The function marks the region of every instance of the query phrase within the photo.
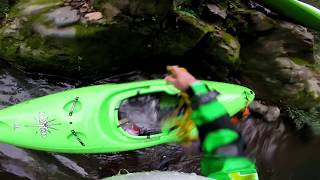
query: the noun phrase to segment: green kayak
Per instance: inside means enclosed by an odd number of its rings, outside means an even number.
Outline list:
[[[137,135],[133,135],[121,128],[121,121],[119,117],[119,109],[122,102],[128,99],[156,93],[163,93],[171,97],[178,97],[179,91],[171,85],[167,84],[164,80],[151,80],[146,81],[118,84],[107,84],[74,89],[26,101],[16,105],[0,110],[0,142],[11,144],[22,147],[32,149],[55,152],[72,153],[95,153],[116,152],[140,149],[165,143],[169,143],[178,141],[176,130],[170,131],[165,131],[153,134]],[[254,94],[250,89],[238,85],[216,82],[204,81],[210,89],[214,89],[221,93],[217,98],[225,107],[230,115],[234,115],[241,109],[247,106],[254,98]]]
[[[320,10],[310,5],[305,3],[298,0],[256,0],[272,10],[289,18],[300,24],[318,31],[320,31]]]

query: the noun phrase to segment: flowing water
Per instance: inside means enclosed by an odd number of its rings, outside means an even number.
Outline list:
[[[87,155],[89,154],[77,155],[51,153],[22,149],[10,145],[0,144],[0,179],[7,179],[96,179],[117,174],[121,169],[125,169],[130,172],[147,171],[154,170],[188,172],[200,173],[199,164],[201,154],[196,144],[186,149],[174,144],[168,145],[164,145],[135,151],[120,153]],[[320,161],[320,139],[311,136],[307,128],[303,128],[301,132],[297,132],[293,127],[289,121],[285,119],[278,122],[268,123],[258,118],[260,116],[255,116],[240,125],[244,138],[248,141],[248,155],[256,159],[259,170],[260,178],[264,180],[281,179],[320,179],[317,173],[318,165]],[[111,82],[122,82],[149,79],[162,78],[165,73],[146,73],[138,70],[127,73],[117,73],[103,79],[90,82],[85,82],[42,75],[34,75],[22,72],[1,61],[0,62],[0,109],[25,100],[69,89],[86,85],[106,83]],[[144,106],[146,113],[152,111],[153,106]],[[210,79],[211,74],[202,74],[206,79]],[[153,103],[147,98],[148,103]]]

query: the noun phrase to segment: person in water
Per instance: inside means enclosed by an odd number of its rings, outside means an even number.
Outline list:
[[[205,176],[219,180],[257,180],[258,177],[255,165],[252,161],[245,157],[244,150],[245,152],[245,143],[236,129],[223,105],[218,102],[216,98],[219,93],[215,91],[210,91],[205,84],[198,80],[184,69],[177,66],[172,66],[171,74],[169,74],[165,79],[167,82],[171,83],[180,90],[188,93],[191,99],[193,110],[192,115],[192,119],[198,129],[201,148],[203,152],[203,156],[201,160],[201,174]]]

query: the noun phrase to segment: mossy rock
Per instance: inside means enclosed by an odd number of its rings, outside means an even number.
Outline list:
[[[226,28],[230,32],[236,33],[240,40],[241,41],[247,41],[248,39],[252,39],[268,33],[272,32],[273,29],[279,28],[279,22],[258,11],[245,9],[244,8],[240,8],[232,11],[228,15],[226,22]]]
[[[154,53],[159,54],[166,54],[176,56],[183,56],[187,52],[192,49],[196,47],[200,41],[204,38],[206,34],[213,31],[213,26],[209,25],[206,23],[200,20],[192,14],[188,12],[180,11],[176,11],[176,12],[171,19],[173,23],[169,25],[169,27],[160,32],[159,36],[156,39],[154,45],[157,52]]]
[[[103,11],[105,7],[114,7],[118,13],[107,18],[108,14],[104,14],[106,19],[110,18],[107,24],[83,24],[79,22],[65,27],[56,27],[53,21],[46,20],[46,14],[59,8],[59,0],[54,1],[55,6],[49,3],[50,6],[46,6],[43,1],[30,0],[28,1],[20,1],[12,11],[15,16],[12,17],[14,26],[19,25],[15,28],[11,28],[11,23],[6,24],[2,29],[0,35],[0,56],[14,64],[24,67],[28,70],[56,74],[68,74],[72,76],[85,76],[89,74],[105,72],[113,68],[114,64],[121,64],[134,63],[132,59],[145,59],[163,55],[167,56],[182,57],[188,52],[192,50],[200,44],[206,41],[206,48],[200,52],[228,64],[235,64],[238,59],[238,55],[240,46],[235,38],[230,35],[203,21],[193,14],[185,11],[177,11],[173,12],[172,1],[156,1],[144,2],[138,0],[130,2],[124,1],[95,1]],[[21,15],[22,11],[21,7],[31,7],[36,7],[34,11],[28,11],[27,15]],[[69,30],[74,33],[73,37],[68,35]],[[156,2],[160,3],[159,5],[150,9]],[[66,33],[64,38],[63,36],[64,30]],[[3,33],[10,30],[10,33]]]
[[[94,3],[94,7],[99,11],[103,13],[106,18],[110,21],[113,21],[115,17],[120,16],[140,17],[147,18],[151,18],[155,21],[162,21],[165,16],[173,11],[173,4],[172,0],[160,0],[162,1],[154,0],[129,0],[131,1],[123,0],[95,0]]]
[[[240,48],[241,46],[239,42],[238,43],[238,39],[227,33],[222,30],[215,30],[208,35],[204,43],[204,50],[205,54],[208,58],[221,63],[229,65],[238,65],[240,62],[239,56],[240,52]]]
[[[160,30],[159,17],[173,10],[172,4],[160,2],[159,9],[155,6],[151,9],[148,8],[154,5],[157,1],[145,3],[141,1],[133,1],[128,5],[133,9],[129,11],[135,14],[130,18],[130,14],[120,15],[117,20],[107,24],[83,24],[79,22],[75,24],[68,25],[68,27],[56,27],[54,23],[46,18],[46,13],[56,10],[63,1],[59,0],[51,1],[46,3],[42,0],[30,0],[28,1],[21,1],[12,9],[11,14],[10,21],[0,29],[0,56],[15,65],[21,66],[30,71],[42,72],[54,74],[67,74],[70,76],[79,76],[95,75],[92,73],[103,73],[113,68],[113,63],[133,63],[132,59],[140,59],[149,56],[158,51],[153,49],[154,38]],[[74,32],[73,36],[68,35],[69,31]]]
[[[281,25],[271,33],[256,39],[253,43],[243,46],[241,52],[241,59],[243,60],[243,64],[241,67],[242,75],[249,85],[253,87],[258,97],[270,100],[276,103],[281,103],[288,106],[292,106],[307,110],[319,104],[320,97],[319,84],[317,78],[319,76],[313,68],[315,61],[313,57],[313,48],[310,42],[313,42],[312,36],[306,31],[299,26],[289,25],[285,23]]]

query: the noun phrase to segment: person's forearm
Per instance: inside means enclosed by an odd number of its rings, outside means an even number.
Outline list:
[[[217,101],[217,97],[219,93],[215,91],[210,91],[205,84],[200,81],[195,82],[197,83],[193,83],[187,92],[190,95],[193,107],[193,111],[192,118],[196,124],[199,131],[199,136],[202,148],[205,153],[214,153],[218,149],[225,146],[230,144],[235,143],[240,136],[236,130],[234,125],[231,123],[230,118],[228,114],[222,104]],[[237,145],[238,150],[236,151],[240,152],[240,148],[244,148]]]
[[[223,105],[219,102],[216,99],[219,94],[217,91],[211,91],[204,83],[200,81],[195,81],[197,82],[193,83],[187,91],[190,97],[192,104],[193,109],[193,113],[192,117],[195,122],[197,126],[201,126],[203,124],[209,123],[213,121],[218,118],[225,116],[229,116]]]

